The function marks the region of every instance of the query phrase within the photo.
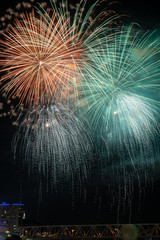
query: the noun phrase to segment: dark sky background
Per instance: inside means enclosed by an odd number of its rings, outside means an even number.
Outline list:
[[[11,151],[11,140],[15,129],[13,127],[9,118],[0,118],[0,201],[12,202],[16,202],[20,201],[20,191],[22,200],[25,205],[26,213],[27,218],[41,224],[61,224],[106,223],[115,223],[118,221],[121,223],[130,222],[141,222],[145,223],[154,222],[159,222],[160,210],[160,175],[158,178],[158,170],[156,176],[154,179],[154,187],[146,189],[145,199],[142,198],[140,210],[138,211],[139,196],[137,184],[135,182],[135,187],[134,198],[132,202],[132,213],[126,208],[125,214],[120,213],[119,218],[117,213],[118,203],[116,203],[111,209],[112,201],[107,191],[107,188],[105,184],[101,184],[98,170],[93,173],[93,181],[87,188],[87,199],[85,200],[83,194],[81,199],[78,195],[76,187],[72,192],[68,188],[69,185],[63,186],[61,184],[51,192],[48,193],[44,184],[41,188],[35,175],[29,176],[27,174],[27,170],[21,168],[19,163],[14,161]],[[122,13],[127,13],[130,17],[127,21],[137,22],[145,29],[154,29],[160,27],[160,19],[158,1],[147,1],[129,0],[118,0],[121,4],[118,10]],[[17,0],[4,0],[1,2],[0,15],[4,13],[7,8],[12,7],[19,1]],[[97,190],[96,185],[101,187]],[[100,184],[96,184],[98,180]]]

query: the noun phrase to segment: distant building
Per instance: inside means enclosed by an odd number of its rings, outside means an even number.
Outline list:
[[[19,229],[19,227],[22,223],[23,219],[25,218],[24,205],[25,204],[16,203],[12,204],[3,202],[0,205],[0,222],[2,223],[6,223],[8,227],[9,232],[12,233],[18,233]]]
[[[7,233],[9,233],[9,229],[7,224],[5,223],[1,223],[0,221],[0,234],[5,233],[9,234]]]
[[[5,223],[1,223],[0,221],[0,240],[5,240],[9,233],[9,229],[7,224]]]

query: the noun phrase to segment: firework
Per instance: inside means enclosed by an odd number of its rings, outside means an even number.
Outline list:
[[[5,11],[4,15],[0,17],[0,34],[2,38],[2,34],[6,32],[11,26],[12,23],[13,25],[13,21],[16,17],[17,18],[21,21],[23,16],[23,13],[24,11],[31,12],[31,8],[32,10],[34,0],[31,0],[27,2],[24,1],[20,3],[17,3],[14,8],[9,8]],[[0,117],[3,118],[9,117],[12,122],[13,125],[17,124],[16,123],[15,118],[16,120],[18,109],[17,105],[19,101],[19,96],[15,97],[15,96],[10,97],[10,99],[8,99],[8,95],[7,92],[4,92],[0,94]],[[45,2],[40,2],[39,5],[45,9],[47,8],[47,3]],[[1,81],[0,84],[1,88],[3,88],[3,85]],[[22,109],[22,104],[21,107]]]
[[[81,73],[78,101],[79,111],[80,117],[87,119],[92,129],[93,139],[97,146],[96,153],[98,155],[97,166],[102,175],[100,186],[96,187],[100,189],[101,185],[107,183],[106,187],[112,198],[112,206],[117,207],[118,215],[123,211],[129,211],[131,217],[132,205],[135,191],[137,191],[138,199],[140,204],[146,188],[151,189],[153,182],[153,176],[155,176],[155,166],[158,167],[157,160],[159,157],[159,115],[160,67],[160,63],[159,59],[160,53],[159,37],[156,32],[149,32],[144,33],[132,25],[128,28],[122,28],[122,31],[114,34],[111,39],[106,38],[106,45],[103,41],[100,48],[92,49],[88,55],[88,58]]]
[[[33,7],[34,0],[28,0],[30,1],[25,1],[17,3],[14,8],[8,8],[5,12],[0,18],[0,34],[3,34],[8,29],[9,29],[12,24],[14,19],[17,18],[20,20],[21,20],[23,16],[23,12],[31,12],[31,10]],[[44,2],[39,1],[39,4],[42,8],[47,10],[47,3],[43,1]]]
[[[70,26],[73,30],[71,34],[73,40],[73,44],[78,44],[79,47],[83,49],[83,53],[89,49],[99,46],[99,38],[103,41],[104,36],[112,32],[109,31],[114,24],[115,26],[120,18],[113,8],[114,4],[118,2],[112,1],[96,0],[91,6],[88,1],[82,0],[78,3],[74,5],[71,4],[69,5],[67,0],[62,0],[59,4],[52,0],[50,0],[53,12],[57,12],[57,21],[61,15],[65,13],[65,17],[63,18],[61,23],[62,25],[68,20]],[[44,18],[49,17],[41,5],[38,9],[39,14]],[[103,7],[103,3],[105,3],[105,7]],[[98,11],[100,6],[100,12]]]
[[[1,70],[6,73],[0,81],[5,82],[10,79],[9,83],[7,82],[4,89],[12,95],[20,97],[20,102],[26,102],[32,105],[36,105],[40,103],[44,104],[51,100],[53,100],[57,102],[66,97],[67,92],[69,92],[72,85],[72,81],[74,76],[74,69],[69,66],[74,64],[73,63],[72,55],[78,54],[78,50],[71,44],[72,40],[70,36],[73,29],[68,27],[68,21],[62,24],[63,15],[60,16],[58,20],[56,20],[56,14],[52,13],[51,19],[45,18],[40,17],[39,19],[35,18],[33,10],[31,15],[23,16],[23,21],[15,20],[15,27],[10,27],[6,34],[4,34],[5,40],[0,42],[3,49],[3,53],[1,53],[1,57],[0,64],[5,67]]]
[[[77,83],[77,73],[81,68],[81,63],[84,59],[83,55],[84,55],[88,48],[95,47],[99,44],[97,38],[103,35],[112,20],[109,18],[102,23],[97,27],[95,27],[98,18],[105,14],[101,14],[91,21],[91,15],[95,7],[99,1],[95,2],[85,14],[84,9],[86,5],[85,1],[81,1],[77,8],[73,18],[68,10],[68,4],[62,1],[58,9],[56,2],[52,3],[53,10],[45,11],[41,3],[38,17],[35,17],[34,11],[28,15],[23,15],[21,21],[15,20],[14,26],[11,26],[4,35],[4,40],[0,40],[1,48],[1,54],[0,65],[4,67],[1,71],[3,74],[1,81],[5,83],[3,90],[7,91],[10,95],[19,96],[20,100],[20,103],[26,103],[31,106],[41,104],[46,104],[52,102],[65,102],[70,95],[76,95]]]
[[[57,13],[57,21],[61,15],[65,13],[65,17],[62,20],[61,24],[63,25],[68,19],[68,24],[69,28],[73,29],[70,35],[72,39],[72,43],[74,47],[78,50],[76,54],[72,54],[73,62],[67,65],[76,73],[74,79],[72,77],[73,85],[70,89],[69,97],[71,101],[74,99],[74,102],[78,96],[79,80],[84,66],[87,62],[86,54],[93,49],[97,49],[104,40],[106,35],[110,39],[112,38],[112,34],[111,30],[115,24],[116,26],[118,21],[120,17],[113,9],[114,4],[118,2],[112,1],[97,0],[94,4],[90,5],[88,1],[82,0],[78,3],[74,5],[68,4],[68,0],[62,0],[59,4],[57,1],[51,0],[52,11]],[[44,19],[49,18],[51,22],[51,20],[49,16],[41,5],[38,9],[38,12]],[[105,7],[102,6],[105,1]],[[100,12],[98,11],[100,6]]]
[[[101,50],[96,51],[92,51],[88,59],[89,65],[86,65],[86,71],[81,81],[79,104],[84,115],[89,121],[93,129],[96,129],[99,137],[104,140],[106,146],[108,151],[109,158],[114,155],[119,156],[123,159],[129,157],[134,167],[134,158],[138,157],[142,162],[154,152],[153,150],[156,145],[155,138],[156,134],[159,134],[159,119],[158,112],[159,106],[160,70],[159,52],[160,54],[159,41],[159,37],[157,37],[155,32],[142,34],[140,30],[133,30],[132,26],[127,30],[122,28],[122,32],[115,34],[113,39],[109,42],[107,41],[106,45],[102,44]]]
[[[6,94],[2,94],[2,96],[0,96],[0,118],[4,118],[9,117],[10,119],[12,115],[12,121],[13,119],[12,123],[13,125],[15,124],[14,120],[15,120],[16,117],[17,119],[17,111],[14,109],[16,109],[16,105],[18,100],[14,98],[10,99],[9,98],[6,102],[5,95]]]
[[[29,165],[30,171],[39,173],[46,177],[50,176],[55,183],[57,179],[71,176],[75,172],[80,175],[84,178],[86,177],[89,169],[89,164],[86,160],[86,155],[90,160],[92,146],[90,138],[88,133],[84,126],[73,114],[73,113],[59,104],[60,105],[42,106],[44,107],[39,106],[29,109],[25,114],[25,111],[21,111],[19,116],[17,120],[19,126],[17,131],[13,140],[13,148],[15,157],[20,154],[20,157],[25,160],[23,164]]]

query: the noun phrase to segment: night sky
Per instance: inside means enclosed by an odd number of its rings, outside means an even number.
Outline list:
[[[27,169],[21,167],[20,163],[13,160],[13,156],[11,150],[11,142],[15,129],[12,125],[12,121],[7,117],[5,118],[0,118],[0,198],[0,202],[4,201],[9,202],[19,202],[20,198],[25,205],[26,215],[29,223],[48,224],[60,224],[111,223],[115,223],[118,221],[121,223],[133,222],[140,223],[159,222],[160,210],[160,178],[158,170],[156,175],[154,178],[154,183],[152,187],[146,188],[145,198],[142,197],[140,209],[139,210],[138,188],[135,182],[135,187],[134,198],[132,204],[132,212],[126,208],[125,214],[120,213],[119,218],[117,212],[117,204],[111,208],[111,198],[107,192],[105,183],[101,184],[101,179],[99,171],[95,167],[95,172],[93,171],[91,183],[87,185],[87,199],[81,198],[76,194],[76,186],[71,195],[71,192],[66,182],[66,187],[60,183],[58,187],[48,192],[47,191],[45,184],[40,184],[38,178],[32,174],[28,176]],[[143,29],[155,29],[159,28],[160,24],[159,6],[156,0],[150,2],[145,5],[140,2],[144,1],[132,0],[119,0],[120,4],[118,7],[119,12],[128,14],[127,21],[139,23]],[[19,1],[17,0],[6,0],[1,2],[0,15],[4,13],[7,8],[12,7]],[[100,186],[98,190],[96,186]]]

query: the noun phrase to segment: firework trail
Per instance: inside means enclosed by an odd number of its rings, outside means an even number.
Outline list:
[[[16,18],[20,20],[22,19],[24,14],[22,13],[26,12],[30,13],[32,8],[33,8],[35,0],[28,0],[27,2],[25,1],[20,2],[15,5],[16,6],[12,8],[8,8],[5,12],[0,18],[0,35],[4,33],[10,28],[13,23],[14,19]],[[47,2],[41,1],[39,1],[39,5],[42,7],[47,10]]]
[[[98,38],[100,38],[102,42],[105,35],[109,33],[112,25],[117,24],[117,20],[121,17],[112,9],[116,1],[108,2],[110,1],[99,0],[95,1],[95,3],[91,5],[88,1],[82,0],[74,6],[70,4],[70,6],[66,0],[62,0],[59,5],[56,1],[51,0],[52,11],[57,13],[57,21],[63,13],[64,17],[61,22],[62,26],[68,19],[70,28],[75,29],[71,33],[73,44],[78,44],[79,48],[83,48],[83,53],[89,49],[100,45],[99,44]],[[38,13],[45,19],[46,15],[48,18],[49,16],[46,12],[41,5],[38,9]],[[101,11],[97,13],[100,5]],[[102,6],[105,1],[105,7]],[[102,7],[104,8],[102,12]]]
[[[31,1],[24,1],[16,4],[14,8],[9,8],[5,11],[4,15],[0,17],[0,33],[2,39],[4,37],[1,35],[11,28],[11,24],[13,24],[13,20],[16,18],[20,20],[21,21],[23,17],[24,14],[23,13],[24,11],[29,13],[33,7],[34,0],[29,0]],[[10,121],[11,119],[13,125],[15,125],[17,124],[16,120],[18,112],[18,108],[19,108],[17,105],[19,101],[19,96],[15,97],[15,96],[10,97],[10,99],[8,99],[8,93],[6,92],[4,92],[0,94],[0,118],[10,118]],[[45,2],[40,2],[39,5],[45,9],[47,10],[47,3]],[[0,84],[0,85],[2,89],[4,85],[1,81]],[[21,105],[21,110],[23,107],[23,105]]]
[[[160,51],[159,44],[159,37],[155,39],[155,33],[148,33],[141,35],[140,31],[134,32],[131,26],[128,30],[122,29],[121,33],[116,34],[110,43],[102,46],[101,51],[92,51],[88,59],[89,65],[86,65],[86,75],[84,74],[81,83],[79,103],[94,129],[101,129],[101,134],[108,148],[111,144],[113,148],[121,156],[125,152],[133,158],[136,154],[136,152],[141,152],[144,159],[148,151],[152,149],[154,139],[156,133],[159,133],[159,124],[158,109],[159,105],[160,69],[159,71],[160,62],[158,59]]]
[[[0,96],[0,118],[4,118],[13,116],[12,117],[12,119],[17,118],[17,112],[15,110],[17,103],[17,99],[11,98],[13,99],[7,99],[9,100],[5,101],[5,94],[2,94],[1,98]],[[13,120],[12,122],[13,126],[15,123]]]
[[[61,15],[65,13],[65,17],[62,20],[61,24],[63,25],[68,19],[68,24],[69,28],[73,29],[70,35],[72,39],[72,43],[78,51],[72,55],[73,62],[68,65],[72,69],[76,72],[74,79],[73,77],[74,84],[70,91],[69,98],[70,96],[70,101],[75,100],[78,96],[79,81],[81,73],[85,62],[87,65],[86,59],[86,55],[90,49],[97,49],[104,40],[105,42],[105,37],[107,34],[108,38],[112,38],[111,28],[119,23],[116,22],[120,20],[120,15],[116,14],[115,10],[113,8],[114,4],[118,3],[115,1],[111,1],[97,0],[94,4],[90,5],[88,1],[82,0],[78,3],[74,5],[70,4],[66,0],[62,0],[59,4],[57,1],[51,0],[52,11],[57,14],[57,21]],[[39,14],[45,19],[50,18],[41,5],[39,8],[37,8]],[[100,12],[98,11],[100,6]],[[103,6],[105,3],[105,7]]]
[[[33,10],[31,15],[23,16],[23,21],[15,20],[15,28],[11,27],[7,34],[4,34],[5,40],[0,41],[4,51],[1,55],[2,58],[0,64],[5,67],[1,70],[6,73],[0,80],[5,83],[8,79],[12,79],[4,85],[4,89],[11,93],[11,95],[19,96],[21,103],[25,101],[31,105],[36,105],[40,103],[44,104],[51,100],[51,99],[57,102],[66,97],[66,91],[68,92],[72,83],[72,80],[75,74],[74,69],[69,66],[73,64],[72,54],[73,55],[77,54],[78,50],[71,44],[72,38],[69,37],[73,29],[67,27],[68,21],[62,24],[61,23],[64,16],[60,16],[58,21],[55,16],[57,15],[53,14],[49,22],[47,17],[44,21],[41,16],[39,19],[35,18]]]
[[[74,172],[80,176],[86,177],[89,169],[89,163],[87,162],[87,158],[91,159],[91,152],[92,146],[89,134],[82,123],[76,118],[71,111],[65,108],[61,104],[57,105],[47,105],[42,107],[40,106],[34,107],[30,109],[25,113],[21,111],[17,120],[19,126],[13,140],[13,145],[14,155],[16,156],[20,154],[20,157],[25,160],[23,163],[29,165],[30,171],[33,172],[37,172],[44,176],[52,178],[52,182],[56,183],[57,179],[61,178],[68,177]]]
[[[15,157],[19,153],[26,161],[32,171],[36,171],[43,175],[53,179],[54,184],[61,176],[69,176],[75,173],[82,178],[86,178],[89,169],[91,150],[91,141],[88,133],[83,124],[74,116],[73,111],[68,110],[68,105],[77,94],[76,90],[79,80],[79,72],[82,66],[81,64],[84,60],[84,56],[91,47],[95,48],[99,43],[98,38],[108,31],[110,24],[113,20],[108,17],[109,12],[101,14],[92,19],[92,15],[96,6],[99,1],[92,5],[87,12],[85,12],[86,2],[82,1],[77,6],[75,13],[72,15],[68,10],[69,7],[67,2],[63,1],[60,5],[52,2],[52,9],[45,10],[42,4],[39,6],[38,13],[32,12],[25,15],[21,15],[21,20],[16,19],[14,25],[9,28],[3,35],[3,39],[0,43],[1,44],[0,65],[4,67],[1,69],[2,76],[1,81],[4,85],[2,90],[7,92],[9,97],[18,97],[20,104],[25,103],[24,107],[20,108],[19,118],[13,124],[20,127],[13,140],[14,152]],[[101,19],[102,24],[95,26],[97,23],[97,19]],[[107,15],[108,19],[102,22],[103,15]],[[30,107],[25,109],[26,104]],[[88,163],[85,159],[88,158]]]
[[[1,40],[1,58],[0,63],[2,67],[3,65],[1,82],[5,83],[3,90],[9,93],[9,96],[18,96],[21,103],[27,103],[30,107],[27,111],[23,120],[24,113],[20,113],[17,121],[14,125],[21,125],[14,139],[15,154],[16,156],[16,149],[21,145],[21,153],[28,162],[31,158],[31,169],[34,169],[34,164],[39,166],[37,169],[45,174],[49,173],[49,168],[54,165],[54,171],[51,171],[56,179],[56,169],[65,169],[63,173],[76,172],[76,165],[84,171],[84,177],[86,174],[86,167],[81,163],[84,161],[81,154],[87,152],[85,148],[88,137],[87,133],[83,126],[77,118],[73,116],[68,108],[62,107],[61,103],[68,107],[68,100],[73,99],[77,95],[76,91],[79,79],[79,72],[82,66],[81,64],[84,60],[84,56],[90,47],[94,48],[99,45],[99,37],[104,35],[108,30],[113,19],[109,17],[110,11],[101,13],[92,20],[92,15],[96,6],[99,1],[97,1],[85,13],[86,2],[82,1],[77,6],[75,13],[72,15],[68,10],[69,7],[67,2],[63,1],[59,6],[52,1],[52,9],[45,11],[41,3],[38,10],[38,17],[33,10],[30,14],[22,15],[22,20],[15,20],[14,28],[12,25],[3,35],[4,40]],[[62,108],[60,117],[62,125],[58,125],[53,125],[55,119],[55,107],[51,108],[53,104]],[[107,15],[108,19],[97,25],[97,19],[103,19],[103,15]],[[36,146],[31,148],[33,139],[34,139]],[[70,125],[66,119],[67,113],[69,117]],[[52,125],[44,124],[48,120]],[[84,132],[80,134],[81,127]],[[66,121],[66,127],[62,124]],[[62,115],[62,109],[65,111]],[[58,159],[56,164],[55,158]],[[32,151],[28,151],[30,147]]]
[[[20,100],[20,103],[26,103],[31,106],[41,104],[46,104],[52,102],[65,102],[71,94],[74,96],[74,91],[77,87],[77,73],[81,67],[79,59],[82,59],[87,47],[85,46],[94,47],[98,44],[97,38],[105,32],[109,25],[113,20],[109,18],[93,30],[93,26],[95,25],[97,18],[105,14],[98,15],[90,24],[89,20],[93,11],[93,10],[99,1],[92,5],[85,16],[83,10],[87,4],[83,1],[81,1],[73,18],[68,11],[68,4],[64,5],[63,0],[59,8],[58,8],[56,3],[52,3],[53,10],[48,11],[44,10],[43,5],[41,4],[38,11],[40,16],[36,18],[34,12],[22,16],[22,21],[18,20],[15,20],[14,26],[10,26],[9,30],[3,34],[4,40],[0,40],[1,49],[0,58],[0,65],[3,66],[1,71],[3,75],[0,81],[5,83],[3,90],[7,91],[9,95],[19,96]]]
[[[96,52],[92,49],[88,57],[88,63],[81,75],[82,76],[78,103],[82,117],[87,119],[91,126],[101,159],[102,164],[101,171],[104,179],[113,179],[110,184],[114,199],[117,199],[118,205],[125,202],[129,199],[128,204],[131,204],[133,197],[133,183],[137,182],[137,187],[140,193],[142,192],[142,183],[146,184],[154,173],[157,156],[159,151],[158,147],[159,131],[159,111],[160,69],[160,63],[159,59],[160,53],[159,38],[155,32],[149,32],[142,34],[141,30],[134,29],[131,25],[128,29],[123,28],[121,32],[114,35],[112,39],[106,39],[107,43],[102,45]]]

